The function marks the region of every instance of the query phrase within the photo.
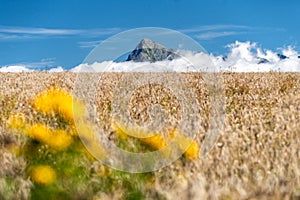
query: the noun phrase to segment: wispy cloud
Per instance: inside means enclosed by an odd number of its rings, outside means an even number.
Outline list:
[[[29,36],[22,35],[12,34],[6,34],[0,33],[0,40],[12,40],[25,39],[29,39]]]
[[[64,29],[56,29],[40,28],[22,27],[0,27],[0,32],[3,33],[23,34],[44,35],[71,35],[78,34],[82,32],[82,30]]]
[[[243,25],[227,24],[218,24],[214,25],[207,25],[194,27],[186,29],[184,29],[178,30],[186,34],[192,35],[197,38],[201,40],[211,40],[211,39],[223,37],[235,35],[239,35],[247,33],[260,33],[279,32],[285,31],[285,29],[276,27],[255,27]]]
[[[196,35],[196,39],[197,38],[201,40],[209,40],[221,37],[236,35],[240,35],[245,33],[245,32],[229,31],[223,31],[221,32],[207,32]]]
[[[95,41],[86,41],[78,42],[79,47],[82,48],[93,48],[99,45],[102,41],[103,40],[97,40]]]
[[[100,28],[98,29],[92,29],[80,30],[82,31],[81,34],[82,36],[91,37],[97,37],[102,36],[115,34],[120,32],[124,29],[120,28]]]
[[[255,27],[246,26],[242,25],[224,24],[219,24],[215,25],[207,25],[195,27],[191,28],[178,30],[181,32],[186,33],[195,33],[209,31],[226,30],[250,30],[254,28]]]
[[[185,29],[181,29],[180,31],[187,34],[192,35],[196,38],[200,40],[211,40],[217,38],[235,35],[245,34],[246,33],[252,31],[257,28],[254,27],[242,25],[226,24],[218,24],[214,25],[207,25],[201,26]]]
[[[122,30],[119,28],[109,28],[87,29],[57,29],[29,27],[18,27],[4,26],[0,26],[0,40],[10,40],[31,39],[38,39],[51,37],[72,36],[77,36],[90,38],[114,34],[119,32]]]

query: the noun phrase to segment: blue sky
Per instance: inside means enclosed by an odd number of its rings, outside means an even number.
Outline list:
[[[102,1],[92,0],[88,1],[70,0],[29,0],[25,1],[7,0],[0,0],[0,66],[18,64],[23,64],[33,67],[46,66],[50,67],[61,66],[65,68],[71,68],[81,63],[95,45],[113,35],[125,30],[143,27],[162,27],[180,31],[188,35],[200,43],[209,53],[217,54],[227,54],[225,46],[238,40],[256,42],[264,48],[274,50],[290,45],[294,46],[296,50],[300,51],[300,26],[299,19],[300,1],[294,0],[281,1],[275,0],[193,0],[152,0]]]

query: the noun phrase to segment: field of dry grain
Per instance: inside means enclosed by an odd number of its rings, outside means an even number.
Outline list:
[[[178,160],[171,165],[154,172],[152,181],[146,187],[143,198],[150,199],[278,199],[300,199],[300,130],[299,126],[300,118],[300,73],[272,73],[226,73],[222,74],[226,104],[224,127],[216,144],[205,158],[189,161],[183,158]],[[15,154],[15,148],[24,144],[24,138],[14,133],[8,128],[7,120],[14,113],[24,113],[28,116],[34,116],[30,101],[35,95],[52,86],[59,87],[72,92],[77,75],[73,73],[56,73],[37,72],[33,73],[0,73],[0,169],[0,199],[30,199],[30,191],[34,186],[32,182],[26,175],[27,160]],[[180,118],[180,113],[176,99],[169,92],[158,87],[145,87],[138,90],[130,105],[132,116],[138,123],[148,122],[149,118],[144,108],[157,102],[155,97],[160,96],[167,101],[166,108],[170,110],[169,115],[175,119]],[[97,116],[100,124],[111,135],[110,119],[111,101],[114,89],[123,74],[119,73],[106,73],[101,76],[97,89]],[[198,73],[185,73],[183,75],[194,90],[198,102],[201,119],[201,129],[195,139],[200,147],[205,137],[205,131],[209,128],[210,108],[209,92],[205,88],[205,84]],[[116,186],[116,190],[109,192],[96,191],[85,198],[102,199],[115,199],[124,198],[120,193],[122,187]],[[166,79],[172,79],[171,75],[166,74]],[[138,98],[146,99],[139,104]],[[84,200],[84,193],[79,197]],[[130,176],[134,179],[135,175]]]

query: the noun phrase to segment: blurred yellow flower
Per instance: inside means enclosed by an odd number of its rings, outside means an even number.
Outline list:
[[[112,128],[116,131],[117,135],[124,139],[129,136],[137,138],[145,138],[153,136],[158,134],[159,133],[152,132],[144,129],[144,128],[138,126],[132,125],[134,126],[129,126],[122,122],[114,120],[112,123]]]
[[[118,136],[122,139],[124,139],[129,136],[144,136],[138,139],[140,140],[140,141],[149,146],[157,150],[167,147],[167,144],[172,141],[173,141],[178,145],[180,150],[185,153],[183,155],[188,159],[193,160],[198,158],[199,152],[199,147],[197,143],[191,139],[182,135],[178,133],[178,129],[174,128],[171,128],[167,131],[166,138],[165,138],[160,135],[156,133],[152,133],[148,131],[143,131],[143,129],[136,127],[128,127],[123,124],[119,122],[117,122],[113,121],[112,126],[116,132]],[[148,135],[152,135],[149,137],[144,137]]]
[[[49,146],[53,147],[54,148],[60,150],[67,149],[65,148],[69,147],[73,140],[72,136],[68,134],[65,130],[61,130],[60,129],[52,131],[52,135],[53,139],[48,141]]]
[[[34,100],[33,101],[33,106],[39,111],[46,114],[57,113],[61,114],[66,120],[74,120],[74,114],[76,118],[77,117],[80,117],[84,114],[85,110],[84,104],[78,100],[73,98],[72,94],[66,91],[59,89],[53,87],[44,92],[43,92],[36,96]]]
[[[124,123],[113,121],[112,126],[113,128],[116,132],[118,137],[122,139],[126,139],[129,136],[136,136],[145,144],[155,149],[160,149],[165,147],[166,145],[164,138],[159,135],[155,134],[157,133],[152,133],[148,131],[146,131],[141,128],[135,126],[131,127],[126,126]]]
[[[50,88],[50,89],[37,95],[35,99],[33,101],[33,106],[38,110],[41,112],[48,114],[49,114],[54,111],[52,110],[55,108],[56,110],[57,102],[57,97],[60,96],[60,91],[54,88]]]
[[[46,165],[42,165],[34,167],[31,174],[31,178],[37,183],[41,184],[46,185],[52,184],[56,179],[56,174],[55,170],[51,167]]]
[[[51,130],[46,126],[40,123],[39,123],[28,127],[25,131],[24,129],[24,133],[28,136],[42,142],[47,141],[51,139]]]
[[[51,147],[58,150],[62,150],[68,147],[72,142],[72,136],[67,133],[66,131],[58,129],[59,130],[52,130],[43,124],[34,124],[27,129],[25,130],[25,134],[32,138],[50,146]]]
[[[185,150],[184,156],[188,159],[193,160],[198,159],[200,150],[198,144],[194,141],[192,141],[190,145],[186,151]]]
[[[167,145],[163,137],[159,135],[155,135],[147,138],[140,138],[141,141],[146,144],[150,146],[155,149],[161,149],[167,146]]]
[[[179,135],[174,138],[175,142],[179,145],[180,150],[184,152],[184,155],[187,159],[194,160],[198,158],[200,149],[197,143],[191,139],[181,135]]]

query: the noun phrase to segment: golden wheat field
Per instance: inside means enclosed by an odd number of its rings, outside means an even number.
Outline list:
[[[187,87],[192,88],[198,103],[201,120],[201,125],[192,143],[183,156],[170,165],[152,172],[142,173],[128,173],[109,168],[99,162],[85,149],[77,135],[74,126],[70,104],[77,74],[68,72],[60,73],[35,72],[31,73],[0,73],[0,199],[225,199],[300,199],[300,73],[222,73],[225,102],[225,115],[224,124],[217,142],[208,154],[203,158],[197,158],[205,137],[205,132],[209,129],[211,101],[200,73],[183,73],[182,75],[187,81]],[[96,99],[97,121],[99,126],[103,128],[109,140],[127,151],[140,152],[154,151],[166,146],[165,136],[153,136],[152,138],[139,140],[128,136],[117,128],[111,119],[113,91],[124,73],[104,73],[97,86]],[[183,115],[176,97],[168,90],[155,85],[144,85],[134,93],[129,106],[131,117],[139,124],[150,122],[150,118],[146,108],[155,104],[163,105],[171,125]],[[80,127],[87,134],[92,131],[88,126],[88,122],[84,122]],[[172,79],[172,75],[165,73],[166,80]],[[133,128],[129,126],[128,131],[134,132]],[[86,135],[87,141],[92,138]]]

